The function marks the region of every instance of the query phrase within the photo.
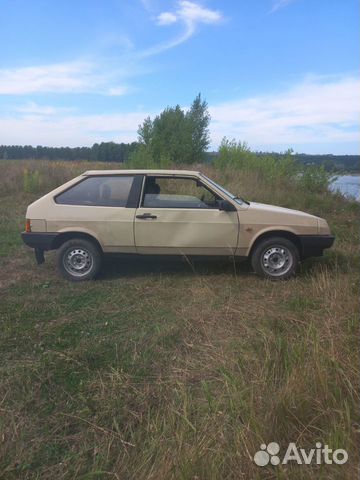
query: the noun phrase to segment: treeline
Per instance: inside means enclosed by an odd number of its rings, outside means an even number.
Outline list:
[[[96,143],[91,147],[56,147],[38,146],[34,147],[29,145],[22,146],[16,145],[9,146],[3,145],[0,146],[0,159],[35,159],[58,160],[70,160],[68,161],[81,160],[107,162],[126,162],[136,149],[139,143],[135,142],[129,144],[125,143],[105,142],[100,143]]]
[[[23,146],[14,145],[10,146],[0,145],[0,160],[13,159],[34,159],[75,161],[79,160],[109,162],[117,162],[124,163],[129,162],[132,157],[137,156],[136,153],[141,147],[141,143],[135,142],[128,144],[124,143],[104,142],[100,144],[96,143],[91,147],[77,147],[73,148],[69,147]],[[324,154],[320,155],[302,154],[292,154],[295,161],[303,165],[308,165],[323,166],[328,172],[341,172],[358,173],[360,170],[360,155],[340,155]],[[198,157],[198,162],[213,163],[219,155],[219,152],[204,152],[203,155]],[[271,157],[277,159],[282,159],[285,154],[274,152],[269,153],[263,152],[255,152],[258,157]],[[187,163],[183,161],[178,163]]]
[[[315,165],[317,166],[322,165],[327,171],[346,172],[360,172],[360,155],[339,155],[325,154],[321,155],[299,154],[295,154],[295,159],[300,163],[306,165]]]

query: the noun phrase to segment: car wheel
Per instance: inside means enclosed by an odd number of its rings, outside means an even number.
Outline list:
[[[83,239],[71,239],[62,244],[57,253],[57,267],[62,276],[67,279],[73,281],[84,281],[93,279],[100,270],[102,262],[102,255],[98,247],[91,241]]]
[[[266,278],[277,280],[285,280],[295,275],[299,264],[299,251],[293,242],[285,238],[277,237],[270,237],[259,242],[254,249],[251,259],[252,267],[257,274]]]

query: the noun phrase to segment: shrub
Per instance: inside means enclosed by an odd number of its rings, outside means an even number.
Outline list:
[[[215,166],[223,170],[228,168],[249,171],[256,171],[264,178],[271,180],[275,179],[294,178],[299,169],[292,155],[291,149],[279,158],[269,155],[258,155],[250,150],[246,142],[238,142],[234,139],[230,140],[224,137],[219,148],[219,154],[214,163]]]
[[[23,172],[23,188],[24,192],[29,193],[37,193],[40,189],[40,174],[38,170],[33,171],[29,171],[26,167]]]
[[[313,166],[306,166],[305,168],[298,177],[298,185],[304,190],[312,192],[326,192],[329,186],[331,178],[334,177],[332,173],[326,171],[323,165],[317,166],[311,165]]]

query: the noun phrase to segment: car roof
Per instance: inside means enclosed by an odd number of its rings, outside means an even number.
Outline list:
[[[87,176],[96,175],[112,175],[117,174],[115,175],[124,174],[122,175],[131,174],[135,174],[156,175],[176,175],[197,176],[201,173],[199,171],[181,170],[165,170],[161,169],[157,170],[153,169],[143,169],[145,170],[137,169],[128,170],[122,169],[117,170],[90,170],[83,173],[83,175]]]

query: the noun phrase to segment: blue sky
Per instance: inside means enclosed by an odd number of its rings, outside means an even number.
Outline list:
[[[212,119],[211,128],[212,148],[216,148],[223,136],[248,142],[253,149],[281,151],[292,147],[296,152],[317,153],[359,153],[359,125],[360,103],[359,74],[359,0],[180,0],[174,1],[152,0],[0,0],[0,144],[87,145],[102,141],[136,141],[138,124],[148,115],[154,116],[167,106],[179,104],[186,109],[199,91],[208,102]]]

